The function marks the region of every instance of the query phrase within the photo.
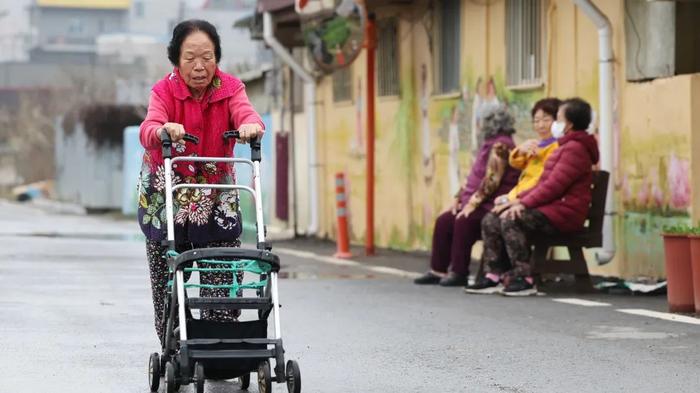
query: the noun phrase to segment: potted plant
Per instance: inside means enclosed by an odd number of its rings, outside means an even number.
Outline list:
[[[689,235],[692,231],[691,227],[683,225],[663,227],[662,235],[664,239],[665,264],[667,280],[667,295],[670,312],[682,312],[691,313],[695,312],[695,307],[693,287],[693,276],[691,266],[691,243]]]
[[[691,265],[693,285],[695,312],[700,314],[700,226],[692,228],[689,236],[691,253]]]

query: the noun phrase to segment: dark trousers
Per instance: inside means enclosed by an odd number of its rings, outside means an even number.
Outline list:
[[[520,218],[512,219],[504,219],[493,213],[486,214],[482,222],[482,234],[484,249],[482,260],[487,271],[496,274],[503,274],[510,268],[503,262],[510,259],[513,268],[511,273],[515,276],[532,276],[531,259],[531,245],[527,237],[537,234],[553,235],[559,232],[542,213],[534,209],[525,209]],[[507,252],[507,258],[503,253]]]
[[[437,218],[433,234],[433,238],[431,260],[431,269],[435,271],[444,273],[450,271],[462,275],[467,275],[469,272],[469,266],[471,259],[471,251],[475,242],[481,239],[481,222],[487,211],[478,207],[477,209],[466,218],[462,217],[458,219],[449,211],[442,214]]]

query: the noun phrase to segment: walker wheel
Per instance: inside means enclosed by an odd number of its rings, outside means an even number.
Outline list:
[[[246,390],[249,388],[250,384],[250,374],[248,373],[239,377],[238,380],[240,384],[240,389],[242,390]]]
[[[151,392],[157,392],[159,387],[161,373],[160,375],[160,359],[158,353],[152,353],[149,359],[148,374],[149,386]]]
[[[297,362],[293,360],[288,360],[286,367],[286,379],[288,391],[290,393],[301,393],[301,379],[299,366]]]
[[[272,383],[270,365],[267,360],[262,362],[258,368],[257,374],[258,380],[258,389],[259,393],[272,393]]]
[[[196,393],[204,393],[205,378],[204,369],[203,365],[197,361],[194,368],[194,375],[195,389]]]
[[[167,362],[165,370],[165,389],[166,393],[174,393],[178,390],[179,386],[177,386],[176,379],[176,372],[175,367],[172,362]]]

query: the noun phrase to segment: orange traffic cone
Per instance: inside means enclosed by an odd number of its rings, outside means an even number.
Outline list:
[[[334,255],[334,257],[341,258],[351,258],[352,256],[349,249],[348,224],[347,217],[347,199],[345,187],[345,181],[343,173],[336,173],[336,189],[337,211],[337,221],[338,225],[337,230],[337,251]]]

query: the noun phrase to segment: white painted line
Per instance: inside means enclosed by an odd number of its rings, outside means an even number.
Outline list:
[[[314,255],[314,259],[327,263],[336,265],[341,266],[345,266],[360,267],[364,265],[348,259],[344,259],[326,256]]]
[[[272,251],[301,258],[312,259],[321,262],[338,266],[344,266],[355,267],[377,273],[396,276],[404,278],[416,278],[420,276],[419,273],[383,266],[371,266],[351,260],[320,255],[310,252],[284,248],[276,248]]]
[[[588,307],[607,307],[612,305],[608,303],[599,302],[582,299],[574,298],[555,298],[551,300],[556,302],[568,304],[581,306]]]
[[[366,266],[366,268],[372,271],[379,273],[399,276],[402,277],[409,278],[413,279],[421,276],[421,274],[417,273],[389,267],[381,266]]]
[[[281,252],[290,255],[302,258],[313,258],[316,254],[309,252],[291,249],[274,247],[274,251],[277,252]]]
[[[660,312],[642,309],[619,309],[615,311],[629,314],[650,317],[665,320],[677,322],[687,323],[689,324],[700,325],[700,319],[687,316],[674,314],[670,313]]]

